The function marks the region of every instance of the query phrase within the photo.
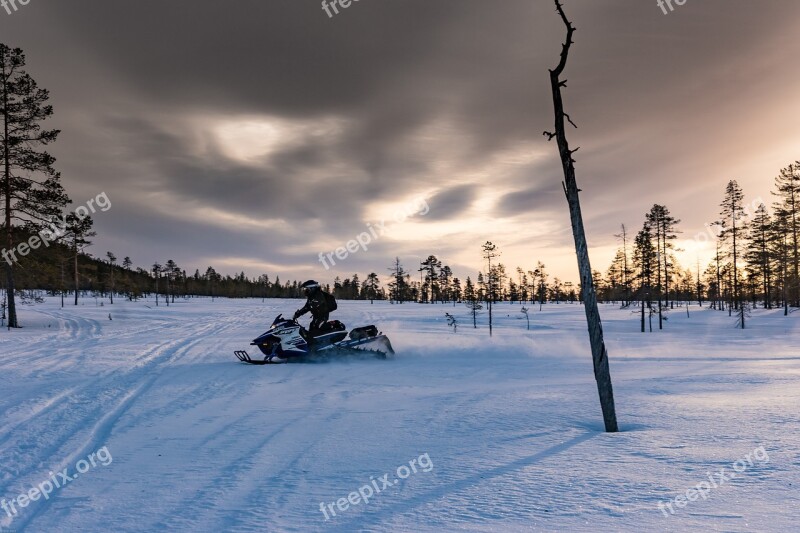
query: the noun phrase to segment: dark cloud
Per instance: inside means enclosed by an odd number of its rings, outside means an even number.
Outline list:
[[[498,211],[504,213],[509,213],[513,214],[531,212],[531,211],[542,212],[557,210],[562,208],[561,203],[564,197],[562,189],[551,184],[544,186],[534,187],[529,189],[510,192],[503,196],[498,203]]]
[[[425,215],[426,220],[446,220],[454,218],[458,215],[469,209],[473,200],[478,193],[476,185],[470,184],[466,184],[450,188],[438,193],[434,196],[426,201],[430,209],[430,213]]]
[[[416,221],[417,241],[388,238],[349,258],[342,272],[380,270],[396,255],[421,256],[436,252],[455,265],[476,268],[479,254],[465,250],[494,235],[511,263],[558,253],[555,263],[575,272],[556,148],[541,135],[553,123],[547,72],[554,65],[564,34],[550,0],[394,0],[359,2],[330,20],[316,0],[161,1],[36,0],[10,16],[0,9],[2,41],[27,51],[30,74],[51,91],[56,113],[52,123],[65,131],[53,150],[69,191],[78,203],[104,189],[114,202],[114,209],[97,217],[97,248],[123,249],[142,265],[170,256],[186,264],[229,259],[221,270],[245,270],[254,275],[260,263],[284,275],[303,267],[313,270],[318,252],[335,248],[363,230],[374,207],[435,191],[429,214]],[[576,153],[589,242],[600,247],[612,246],[621,221],[636,227],[653,202],[669,204],[691,234],[712,216],[727,179],[738,177],[748,194],[767,198],[772,175],[797,156],[796,112],[799,3],[789,0],[695,0],[665,16],[654,2],[568,0],[565,5],[578,30],[568,72],[567,107],[580,128],[569,135]],[[220,132],[245,128],[249,122],[277,125],[275,137],[267,147],[258,130],[224,141]],[[459,233],[446,226],[459,221]]]

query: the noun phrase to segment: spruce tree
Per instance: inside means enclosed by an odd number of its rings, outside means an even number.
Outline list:
[[[80,254],[84,248],[92,243],[87,239],[97,234],[91,230],[94,222],[90,216],[83,217],[73,214],[69,214],[66,219],[67,223],[67,236],[74,263],[74,287],[75,291],[74,306],[78,306],[79,287],[80,287],[78,262]]]
[[[393,278],[389,285],[390,293],[390,301],[394,302],[403,303],[405,300],[406,289],[405,291],[405,279],[406,273],[400,261],[399,257],[396,257],[393,265],[389,269]]]
[[[780,299],[784,308],[784,315],[788,317],[789,299],[789,290],[788,288],[790,275],[789,268],[792,246],[792,240],[791,219],[786,210],[776,210],[772,226],[772,254],[776,262],[776,281],[779,285],[780,289]]]
[[[106,255],[109,261],[110,271],[110,304],[113,305],[113,298],[115,289],[114,274],[114,269],[116,264],[117,258],[113,253],[109,251]]]
[[[773,229],[773,221],[764,204],[760,204],[756,211],[750,226],[749,239],[749,245],[745,257],[748,266],[749,276],[754,279],[760,280],[763,293],[763,307],[772,309],[772,301],[771,297],[773,278],[773,269],[772,242],[774,238]]]
[[[377,296],[379,290],[380,282],[379,278],[377,274],[373,272],[368,275],[365,282],[366,295],[369,299],[371,304],[373,304],[374,300]]]
[[[791,271],[790,298],[794,307],[800,306],[800,256],[798,252],[798,240],[800,236],[800,214],[798,210],[800,206],[800,160],[782,170],[775,180],[776,190],[775,194],[780,200],[775,204],[776,216],[780,217],[787,225],[790,246],[789,251],[789,258]]]
[[[672,267],[670,260],[670,252],[674,247],[671,241],[677,238],[675,227],[680,221],[671,216],[670,211],[666,206],[655,204],[646,216],[647,222],[650,226],[655,240],[655,248],[658,261],[656,272],[656,284],[658,291],[658,301],[659,329],[663,329],[662,294],[663,296],[663,305],[669,306],[670,267]]]
[[[479,295],[474,286],[470,277],[467,277],[464,290],[464,302],[472,315],[474,329],[477,329],[477,312],[482,309],[482,305],[479,300]]]
[[[652,291],[653,279],[658,266],[656,250],[653,244],[653,238],[650,225],[645,223],[642,229],[637,235],[634,242],[634,265],[636,269],[636,276],[639,281],[639,299],[641,307],[640,311],[641,315],[640,322],[641,332],[645,332],[645,306],[648,310],[652,310]]]
[[[745,238],[745,223],[743,219],[745,215],[743,203],[744,195],[741,188],[735,180],[731,180],[727,185],[724,199],[720,205],[722,209],[720,213],[720,219],[718,223],[722,229],[721,237],[729,246],[728,252],[731,262],[732,287],[733,291],[731,297],[734,308],[738,310],[741,300],[739,277],[739,261]],[[741,325],[744,329],[744,320]]]
[[[630,304],[631,283],[631,279],[633,272],[629,264],[628,243],[629,239],[628,235],[628,231],[625,224],[621,224],[621,232],[614,236],[622,241],[621,258],[622,259],[620,272],[623,289],[623,299],[625,306]]]

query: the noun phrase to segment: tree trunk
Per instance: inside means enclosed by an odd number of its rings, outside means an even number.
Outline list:
[[[731,208],[733,213],[732,217],[733,239],[733,274],[734,278],[733,282],[734,288],[734,301],[735,309],[739,309],[742,304],[739,292],[738,269],[737,262],[737,234],[735,200],[732,200]],[[742,320],[742,329],[744,329],[744,323]]]
[[[4,172],[5,222],[7,250],[11,252],[14,247],[12,228],[11,224],[12,220],[11,213],[11,187],[9,143],[9,132],[8,117],[7,112],[4,116]],[[8,306],[8,328],[19,328],[15,302],[15,290],[13,270],[13,262],[9,261],[6,266]],[[2,80],[3,90],[3,106],[4,110],[8,110],[8,81],[4,71]]]
[[[566,16],[559,0],[555,0],[557,10],[567,30],[566,41],[563,45],[559,64],[550,74],[555,116],[555,133],[546,133],[550,139],[556,136],[565,179],[564,188],[568,202],[578,264],[584,295],[584,304],[594,365],[594,369],[606,431],[615,433],[618,429],[607,351],[604,343],[602,327],[587,246],[575,173],[574,162],[565,131],[565,120],[574,125],[564,110],[561,88],[566,84],[559,79],[566,66],[575,28]]]
[[[663,287],[661,275],[661,259],[662,255],[661,250],[661,223],[660,218],[656,220],[655,228],[656,226],[656,255],[657,277],[658,299],[658,307],[659,329],[663,329],[662,301]]]
[[[488,303],[489,319],[489,328],[490,338],[493,334],[493,325],[492,306],[492,302],[493,298],[491,281],[489,287]],[[491,270],[491,261],[489,264],[490,272]],[[490,281],[491,279],[491,273],[490,275]]]
[[[794,306],[800,306],[800,291],[798,291],[800,280],[800,258],[798,255],[798,245],[797,222],[796,218],[797,212],[797,206],[794,187],[793,187],[791,198],[792,222],[793,246],[793,250],[794,254],[793,258],[794,274],[794,286],[793,290]]]
[[[641,301],[641,332],[644,333],[645,331],[645,303],[644,296]]]
[[[73,248],[74,254],[74,282],[75,292],[74,305],[78,306],[79,281],[78,262],[77,234],[75,237],[76,243]]]

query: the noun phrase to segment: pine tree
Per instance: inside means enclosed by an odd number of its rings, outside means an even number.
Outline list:
[[[493,330],[493,324],[492,311],[493,303],[496,297],[496,282],[493,278],[495,271],[492,264],[492,260],[500,255],[497,251],[497,246],[488,240],[482,247],[483,257],[487,262],[488,267],[486,283],[487,289],[486,300],[488,305],[489,317],[489,330],[490,336],[492,336]]]
[[[208,283],[209,289],[209,293],[213,303],[215,294],[214,289],[215,282],[218,282],[219,278],[219,275],[212,266],[208,266],[206,272],[204,276]],[[160,269],[160,265],[157,263],[153,265],[153,270],[156,271]],[[280,289],[279,277],[276,277],[275,286]],[[157,277],[156,279],[156,287],[157,289]],[[156,289],[156,298],[158,297]]]
[[[67,230],[68,241],[74,258],[74,278],[75,292],[74,305],[78,306],[78,297],[80,288],[79,283],[79,277],[78,260],[83,248],[91,244],[88,238],[97,235],[91,229],[93,225],[93,219],[89,216],[83,217],[73,214],[69,214],[66,219],[67,223],[66,231]]]
[[[167,282],[167,291],[166,298],[167,306],[170,306],[170,298],[174,305],[174,283],[176,275],[180,272],[177,265],[174,260],[170,259],[165,263],[164,268],[165,277]],[[241,278],[244,278],[244,273],[242,273]]]
[[[692,298],[692,294],[695,286],[694,277],[690,269],[686,269],[680,277],[678,286],[680,293],[677,299],[682,300],[686,307],[687,317],[689,317],[689,310],[690,302]]]
[[[702,307],[703,301],[703,294],[704,286],[702,280],[700,269],[700,263],[698,258],[696,264],[696,275],[697,279],[696,283],[695,292],[699,306]]]
[[[440,260],[435,255],[430,255],[426,260],[421,263],[420,272],[424,274],[424,281],[421,288],[423,292],[423,302],[435,303],[439,296],[439,275],[438,270],[442,265]]]
[[[536,270],[534,272],[535,278],[538,278],[538,285],[534,283],[539,302],[539,310],[541,311],[543,305],[547,298],[547,281],[549,276],[546,271],[546,265],[540,261],[538,261]]]
[[[794,307],[800,306],[800,256],[798,250],[800,235],[800,187],[800,160],[781,170],[775,181],[777,191],[773,193],[780,199],[775,205],[776,216],[781,217],[787,226],[790,246],[789,251],[789,259],[791,266],[790,298]]]
[[[707,267],[703,274],[706,281],[707,293],[707,297],[711,303],[711,309],[717,309],[717,304],[720,299],[720,293],[718,269],[716,261],[712,261]]]
[[[630,266],[628,247],[628,243],[629,239],[627,229],[625,224],[621,224],[621,232],[614,236],[621,240],[623,245],[618,255],[621,255],[620,273],[623,288],[624,300],[623,300],[626,305],[630,305],[631,283],[631,279],[633,274],[633,270]]]
[[[554,277],[552,285],[550,290],[551,292],[551,300],[555,298],[556,304],[560,304],[563,290],[563,283],[559,277]]]
[[[131,272],[131,268],[133,264],[129,256],[125,256],[122,262],[122,266],[124,271],[124,276],[123,285],[124,289],[128,296],[128,301],[133,301],[134,297],[134,292],[133,288],[134,286],[130,279]],[[199,270],[196,275],[199,279]]]
[[[722,250],[722,244],[719,238],[715,242],[715,250],[714,263],[716,283],[715,281],[717,301],[715,307],[715,308],[721,311],[725,311],[725,304],[723,279],[724,279],[722,274],[724,268]]]
[[[4,215],[2,221],[7,252],[13,252],[16,246],[13,229],[15,225],[24,225],[30,234],[44,231],[59,216],[69,200],[60,183],[60,174],[52,167],[56,159],[45,151],[39,150],[55,141],[60,131],[42,129],[41,123],[53,114],[52,106],[48,105],[49,91],[39,88],[35,81],[25,71],[25,57],[21,49],[12,49],[0,42],[0,112],[2,116],[2,130],[0,134],[0,161],[2,165],[2,185],[0,193]],[[6,260],[6,289],[8,300],[8,327],[19,328],[15,298],[14,261]]]
[[[745,257],[750,277],[761,282],[764,308],[772,309],[772,301],[771,297],[773,278],[773,272],[772,241],[774,237],[773,228],[773,221],[764,204],[760,204],[755,213],[750,226],[749,237],[749,245]]]
[[[663,305],[669,306],[669,293],[670,271],[671,264],[669,251],[674,248],[671,241],[677,238],[675,227],[680,221],[671,216],[670,211],[666,206],[655,204],[646,216],[647,223],[650,225],[652,234],[655,239],[655,246],[658,262],[656,273],[656,284],[658,300],[659,330],[663,328],[662,293],[663,295]]]
[[[607,285],[603,277],[602,273],[596,270],[592,270],[592,278],[595,289],[598,295],[598,301],[602,303],[605,301],[602,295],[607,294]],[[582,300],[583,296],[582,295],[582,286],[580,299]]]
[[[731,180],[727,185],[724,199],[720,205],[722,208],[718,224],[722,228],[721,237],[729,246],[728,254],[731,260],[732,290],[732,301],[734,308],[738,309],[741,299],[739,281],[739,261],[744,242],[745,232],[745,224],[743,219],[745,215],[743,203],[744,195],[741,188],[735,180]],[[744,319],[740,326],[744,329]]]
[[[525,275],[524,271],[521,267],[517,267],[516,271],[518,275],[518,283],[517,287],[518,289],[517,296],[522,307],[527,299],[527,290],[525,280]]]
[[[160,305],[159,304],[159,283],[161,275],[164,271],[164,266],[157,262],[152,265],[152,271],[155,278],[155,288],[156,306]]]
[[[452,287],[452,292],[454,308],[456,304],[462,300],[462,291],[461,282],[459,278],[453,278]]]
[[[114,270],[117,258],[113,253],[109,251],[106,255],[109,261],[110,269],[110,304],[113,305],[113,299],[115,287],[114,278]]]
[[[502,263],[498,263],[492,266],[491,272],[491,276],[493,291],[492,299],[493,303],[506,300],[507,295],[504,288],[508,277],[506,273],[505,267]]]
[[[453,276],[451,268],[449,266],[443,265],[439,273],[438,286],[440,299],[443,303],[451,298],[452,286],[452,280]]]
[[[373,304],[374,300],[377,296],[379,290],[380,282],[379,278],[377,274],[373,272],[368,275],[365,281],[366,294],[369,299],[371,304]]]
[[[791,219],[787,211],[778,209],[775,213],[772,228],[772,253],[776,263],[775,274],[776,272],[776,283],[778,283],[780,288],[780,300],[784,308],[784,315],[788,317],[789,311],[789,267],[792,248],[792,238]]]
[[[642,229],[637,235],[634,242],[634,263],[637,273],[636,277],[639,281],[639,299],[641,307],[641,332],[645,332],[645,306],[648,310],[652,310],[652,289],[655,272],[658,268],[658,263],[656,251],[653,243],[650,224],[645,223]]]
[[[482,309],[482,305],[479,300],[480,300],[478,292],[476,290],[470,277],[468,277],[465,284],[464,293],[464,301],[466,306],[470,311],[472,315],[474,329],[477,329],[477,312]]]
[[[393,265],[389,269],[392,274],[392,281],[389,285],[390,293],[390,300],[402,303],[406,300],[407,285],[406,280],[406,273],[400,261],[399,257],[396,257]]]

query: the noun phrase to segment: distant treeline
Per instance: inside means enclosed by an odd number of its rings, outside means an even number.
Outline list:
[[[675,301],[708,301],[713,308],[737,314],[742,328],[750,309],[760,306],[768,309],[781,306],[787,315],[791,307],[800,308],[800,160],[781,170],[776,178],[771,209],[760,199],[747,204],[742,189],[736,181],[730,181],[724,191],[717,218],[708,225],[709,230],[691,237],[698,244],[708,243],[714,247],[713,261],[705,265],[681,266],[674,256],[680,221],[674,217],[666,206],[656,204],[645,216],[642,228],[633,236],[623,224],[619,236],[621,245],[605,277],[595,271],[597,291],[605,300],[616,300],[627,304],[638,302],[642,307],[642,328],[644,328],[644,307],[659,316],[659,325],[663,327],[664,308],[673,308]]]
[[[761,202],[745,205],[743,192],[734,180],[725,189],[718,219],[711,226],[717,230],[693,237],[699,241],[712,242],[716,251],[712,262],[706,265],[681,266],[675,257],[679,222],[666,206],[656,204],[645,216],[642,228],[633,236],[624,224],[619,235],[621,246],[605,275],[595,270],[594,283],[600,301],[640,306],[663,321],[665,311],[684,301],[709,302],[713,308],[743,313],[758,305],[767,308],[781,306],[787,314],[790,307],[800,307],[800,211],[800,161],[781,170],[777,180],[772,212]],[[75,279],[75,245],[67,240],[55,243],[20,258],[15,270],[16,287],[24,297],[26,291],[45,291],[52,295],[83,293],[104,297],[123,296],[131,300],[157,295],[172,300],[197,296],[239,298],[301,298],[300,280],[285,280],[265,274],[252,279],[243,272],[236,275],[221,275],[212,267],[188,272],[171,260],[147,268],[135,268],[129,256],[120,261],[109,251],[103,260],[79,252]],[[362,278],[358,273],[322,287],[343,300],[390,300],[394,302],[446,303],[461,302],[580,302],[581,285],[550,276],[541,261],[532,271],[518,267],[510,273],[502,263],[495,263],[463,282],[433,254],[408,271],[398,257],[394,259],[384,288],[379,275],[373,272]],[[34,234],[16,226],[12,231],[14,242],[26,242]]]

